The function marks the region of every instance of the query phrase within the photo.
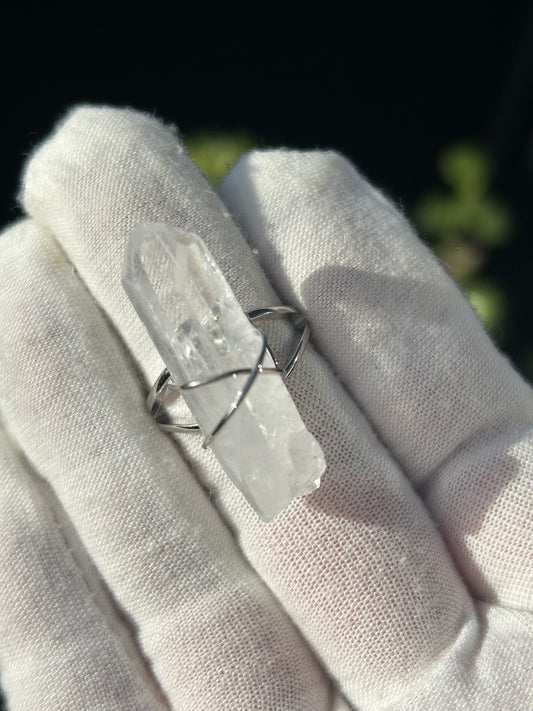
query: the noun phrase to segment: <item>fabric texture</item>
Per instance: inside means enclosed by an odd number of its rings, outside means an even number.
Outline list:
[[[174,129],[135,111],[86,107],[73,111],[27,163],[21,197],[28,216],[0,238],[0,414],[2,422],[0,554],[0,670],[10,709],[233,709],[330,710],[523,709],[532,706],[532,534],[533,398],[531,390],[495,348],[459,291],[398,211],[339,154],[318,152],[258,151],[243,157],[226,178],[217,197],[186,154]],[[164,367],[119,282],[128,233],[140,221],[167,221],[203,237],[245,310],[282,302],[300,308],[311,322],[312,345],[287,384],[306,424],[321,443],[328,465],[319,491],[295,501],[269,525],[260,521],[197,438],[162,434],[143,406],[147,387]]]

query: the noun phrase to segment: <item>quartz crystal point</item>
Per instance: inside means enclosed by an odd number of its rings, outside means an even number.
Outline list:
[[[132,231],[127,248],[123,285],[177,385],[203,380],[224,372],[254,367],[262,346],[261,334],[245,315],[220,270],[201,239],[167,224],[143,223]],[[297,496],[311,492],[318,487],[325,465],[323,453],[316,439],[308,432],[280,375],[263,373],[259,375],[233,415],[218,433],[210,446],[227,474],[263,520],[271,520]],[[182,390],[182,396],[205,436],[212,432],[246,381],[246,374],[227,378],[193,390]],[[268,351],[263,362],[266,367],[273,364]]]

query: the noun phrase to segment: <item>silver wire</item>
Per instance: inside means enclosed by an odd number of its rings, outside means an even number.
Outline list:
[[[265,334],[259,329],[262,339],[260,352],[253,367],[237,369],[221,373],[199,381],[192,381],[176,386],[169,371],[164,369],[153,385],[146,400],[147,408],[151,412],[159,427],[165,432],[180,433],[197,433],[201,430],[195,421],[184,422],[171,422],[161,419],[162,409],[162,399],[169,385],[176,391],[176,399],[180,397],[182,391],[197,389],[230,377],[247,374],[248,378],[242,389],[237,392],[235,397],[220,420],[214,428],[204,439],[202,447],[207,448],[213,441],[237,410],[252,387],[258,375],[267,374],[279,374],[284,380],[291,374],[299,361],[309,342],[310,330],[308,325],[296,310],[288,306],[274,306],[260,308],[247,312],[247,316],[252,323],[262,318],[277,317],[288,315],[293,317],[293,324],[302,332],[294,351],[284,368],[279,368],[276,360],[268,345]],[[264,367],[263,362],[267,350],[275,363],[277,367]]]

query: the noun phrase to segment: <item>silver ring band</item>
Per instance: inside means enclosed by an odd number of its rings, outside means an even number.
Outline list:
[[[248,374],[248,379],[213,430],[205,438],[202,445],[206,449],[236,411],[246,396],[259,374],[279,374],[284,380],[292,373],[306,348],[310,337],[310,328],[298,311],[288,306],[274,306],[256,309],[246,313],[250,321],[255,322],[263,318],[287,316],[291,318],[294,325],[300,332],[300,337],[292,355],[283,369],[279,367],[275,357],[269,349],[265,335],[261,330],[262,343],[259,355],[253,367],[228,371],[200,381],[191,381],[176,387],[168,370],[164,369],[152,387],[146,401],[147,406],[160,428],[165,432],[178,433],[196,433],[200,431],[198,425],[194,422],[172,422],[165,419],[162,407],[162,398],[171,383],[176,391],[176,398],[180,397],[182,391],[196,389],[232,376]],[[263,361],[267,350],[273,358],[276,367],[263,367]]]

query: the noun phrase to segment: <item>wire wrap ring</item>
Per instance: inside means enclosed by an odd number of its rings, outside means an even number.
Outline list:
[[[168,370],[164,369],[153,385],[146,400],[147,406],[159,427],[165,432],[178,433],[197,433],[201,430],[196,422],[170,422],[164,419],[162,404],[162,399],[168,387],[173,384],[177,392],[176,398],[180,397],[182,391],[197,389],[230,377],[247,374],[247,380],[213,430],[205,438],[202,445],[204,449],[210,445],[241,404],[258,376],[262,374],[279,374],[284,380],[292,373],[306,348],[310,337],[310,328],[298,311],[288,306],[270,306],[256,309],[245,313],[249,320],[253,323],[263,318],[287,316],[291,317],[293,324],[300,332],[300,337],[292,354],[284,368],[280,368],[274,355],[268,345],[264,333],[258,329],[262,337],[262,343],[259,355],[252,368],[243,368],[225,372],[200,381],[191,381],[176,387]],[[275,367],[263,367],[263,361],[267,350],[275,363]]]

